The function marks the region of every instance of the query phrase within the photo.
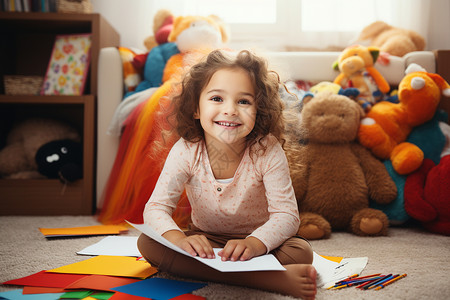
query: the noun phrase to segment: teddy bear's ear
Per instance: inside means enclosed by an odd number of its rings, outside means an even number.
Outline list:
[[[373,63],[375,63],[377,61],[380,51],[378,47],[375,47],[371,46],[367,48],[371,55],[373,59]]]

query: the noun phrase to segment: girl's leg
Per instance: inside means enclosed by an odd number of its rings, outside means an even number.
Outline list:
[[[178,253],[162,245],[143,234],[138,239],[138,246],[140,251],[144,258],[159,269],[182,277],[206,281],[237,285],[285,294],[306,299],[314,299],[316,291],[316,272],[310,261],[302,264],[289,262],[284,265],[286,271],[237,272],[220,272],[190,257]],[[276,255],[283,256],[289,260],[297,261],[301,255],[292,255],[292,246],[286,246],[290,251],[284,250]],[[291,243],[298,244],[302,247],[308,248],[309,244],[306,241],[298,239],[300,243],[297,240]],[[213,247],[224,247],[215,242],[211,242]],[[307,248],[304,252],[308,252]],[[307,246],[302,243],[305,242]]]

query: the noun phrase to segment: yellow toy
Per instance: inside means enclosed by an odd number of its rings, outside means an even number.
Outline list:
[[[334,83],[338,84],[343,88],[348,88],[352,87],[358,89],[360,93],[357,99],[360,103],[366,112],[378,101],[382,98],[383,94],[387,93],[390,89],[389,85],[382,75],[376,70],[374,66],[379,54],[379,49],[375,47],[366,47],[359,45],[354,45],[343,50],[334,66],[334,68],[339,70],[341,73],[335,78]]]
[[[361,122],[358,135],[359,142],[364,146],[370,149],[374,155],[381,159],[390,159],[394,169],[399,174],[404,175],[413,172],[421,166],[424,155],[421,149],[415,145],[405,141],[413,128],[426,122],[432,119],[435,113],[441,98],[441,93],[450,97],[450,86],[440,75],[432,73],[428,73],[422,68],[415,64],[411,64],[406,71],[407,75],[400,81],[398,95],[399,103],[394,103],[383,101],[376,104]]]

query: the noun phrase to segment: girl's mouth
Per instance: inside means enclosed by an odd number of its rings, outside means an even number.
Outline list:
[[[215,123],[221,126],[228,127],[236,127],[241,125],[242,124],[232,122],[218,121],[215,122]]]

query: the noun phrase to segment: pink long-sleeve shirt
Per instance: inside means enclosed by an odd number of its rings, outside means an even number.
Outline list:
[[[144,210],[144,221],[161,234],[171,230],[180,230],[171,216],[183,191],[185,190],[192,209],[191,216],[193,224],[203,231],[211,233],[227,233],[246,234],[258,238],[266,247],[268,252],[272,250],[297,233],[300,222],[297,204],[289,172],[288,162],[281,146],[275,137],[270,135],[263,139],[268,146],[264,155],[250,155],[248,146],[231,182],[227,183],[221,183],[215,179],[204,142],[192,143],[181,139],[174,145],[169,154],[154,190]],[[257,143],[254,147],[260,147]]]

